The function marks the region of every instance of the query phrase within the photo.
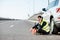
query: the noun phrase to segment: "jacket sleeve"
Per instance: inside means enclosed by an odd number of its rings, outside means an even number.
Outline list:
[[[37,25],[38,27],[38,24],[35,25],[31,28],[35,29],[33,28],[38,29]]]
[[[37,31],[42,30],[42,28],[48,23],[44,22],[43,23],[43,24],[38,26],[40,26],[40,29],[37,29],[39,30]]]
[[[33,26],[32,28],[35,29],[33,28],[38,29],[37,25],[38,27],[39,25],[40,29],[44,27],[44,26],[48,23],[44,22],[43,23],[41,26],[39,23]]]

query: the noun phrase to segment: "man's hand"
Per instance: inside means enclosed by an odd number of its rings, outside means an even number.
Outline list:
[[[33,30],[32,27],[30,30],[34,36],[35,33],[36,35],[37,29],[34,28]]]

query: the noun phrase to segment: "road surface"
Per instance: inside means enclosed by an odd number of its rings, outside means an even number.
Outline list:
[[[0,21],[0,40],[60,40],[60,35],[32,35],[30,31],[28,30],[35,24],[26,20],[15,20],[7,21],[9,20],[5,21]]]

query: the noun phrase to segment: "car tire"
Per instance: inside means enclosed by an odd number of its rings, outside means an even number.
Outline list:
[[[50,24],[50,34],[52,34],[54,26],[54,22],[52,17]]]
[[[58,34],[58,29],[55,24],[53,30],[52,34]]]
[[[55,25],[53,16],[51,14],[50,19],[50,34],[58,34],[58,30],[56,25]]]

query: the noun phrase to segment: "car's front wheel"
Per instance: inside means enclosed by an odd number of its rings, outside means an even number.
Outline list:
[[[54,22],[52,17],[50,24],[50,34],[52,34],[54,27]]]
[[[54,25],[52,34],[58,34],[58,27],[57,29],[56,25]]]

